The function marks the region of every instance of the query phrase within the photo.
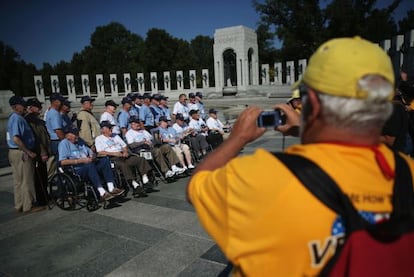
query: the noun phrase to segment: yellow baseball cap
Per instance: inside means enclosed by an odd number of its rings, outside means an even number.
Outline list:
[[[289,98],[287,102],[289,102],[293,100],[293,99],[297,99],[300,98],[300,93],[299,88],[297,88],[293,90],[292,93],[291,97]]]
[[[367,93],[358,88],[358,80],[368,74],[374,74],[382,76],[394,85],[394,74],[391,61],[386,52],[377,45],[359,37],[352,38],[339,38],[330,40],[321,45],[311,57],[309,63],[303,76],[303,82],[310,87],[316,90],[329,95],[363,99],[367,97]],[[389,96],[391,100],[393,94],[392,89]]]

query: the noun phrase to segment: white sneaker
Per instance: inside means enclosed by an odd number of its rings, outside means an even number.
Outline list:
[[[168,178],[172,177],[176,174],[172,171],[170,170],[166,172],[165,177]]]
[[[188,169],[194,169],[196,167],[194,165],[190,164],[188,167]]]
[[[149,181],[148,177],[145,173],[142,177],[142,180],[143,184],[147,184]]]
[[[186,170],[185,168],[181,168],[174,165],[173,165],[171,169],[172,169],[173,172],[177,174],[181,174],[185,172]]]

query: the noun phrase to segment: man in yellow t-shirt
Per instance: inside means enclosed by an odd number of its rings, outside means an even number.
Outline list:
[[[254,154],[236,157],[240,150],[248,143],[263,135],[266,129],[257,127],[256,120],[262,109],[250,106],[240,114],[229,138],[199,164],[187,187],[188,199],[194,206],[202,224],[234,266],[232,276],[316,276],[335,251],[336,246],[344,241],[344,226],[339,216],[314,197],[282,163],[266,150],[258,149]],[[364,217],[373,223],[387,219],[392,208],[391,198],[395,171],[393,153],[380,140],[381,129],[392,110],[391,99],[393,94],[394,76],[391,61],[385,52],[376,45],[358,37],[329,40],[317,49],[311,58],[302,80],[301,96],[303,105],[301,118],[289,105],[281,104],[275,106],[286,114],[286,124],[276,128],[284,134],[300,135],[302,144],[290,147],[286,152],[307,157],[317,164],[334,179]],[[414,162],[405,156],[412,173],[414,170]]]

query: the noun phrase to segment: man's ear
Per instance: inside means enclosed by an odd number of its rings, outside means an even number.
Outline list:
[[[320,100],[316,92],[309,88],[307,98],[308,96],[308,103],[310,107],[309,108],[307,119],[308,122],[312,122],[313,121],[319,116],[321,111],[321,107]]]

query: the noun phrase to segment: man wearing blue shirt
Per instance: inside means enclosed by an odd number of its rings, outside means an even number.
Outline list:
[[[125,135],[129,128],[129,119],[131,115],[130,114],[130,110],[133,104],[132,100],[128,97],[124,97],[122,100],[122,109],[118,115],[118,122],[122,137],[125,137]]]
[[[182,143],[178,134],[175,129],[169,126],[167,118],[164,116],[160,118],[160,125],[158,128],[160,137],[162,142],[168,144],[172,147],[176,154],[182,166],[182,168],[173,165],[172,169],[174,172],[182,170],[183,172],[187,169],[186,164],[184,160],[183,155],[184,154],[188,165],[190,169],[193,169],[194,167],[192,163],[191,156],[188,145]],[[181,172],[177,174],[181,174]]]
[[[150,108],[151,95],[148,93],[144,93],[143,97],[144,101],[142,106],[140,110],[140,114],[139,116],[140,120],[144,122],[144,128],[148,131],[156,127],[155,124],[155,118]]]
[[[36,206],[32,205],[36,200],[36,194],[34,184],[34,164],[33,159],[37,156],[34,150],[36,142],[31,128],[23,116],[25,112],[26,102],[21,96],[13,96],[9,99],[9,103],[13,111],[8,120],[6,137],[9,150],[9,161],[12,168],[14,187],[14,199],[16,212],[36,212],[44,209],[46,207]]]
[[[120,195],[124,192],[124,190],[114,187],[114,179],[109,158],[105,157],[104,158],[96,159],[94,153],[79,136],[79,131],[75,127],[67,130],[65,137],[59,144],[58,150],[59,154],[59,161],[62,166],[73,166],[74,171],[83,179],[88,179],[98,191],[103,200],[108,200]],[[102,174],[107,185],[109,193],[102,187],[101,179],[98,173]]]
[[[65,136],[63,129],[63,120],[60,111],[62,104],[65,99],[64,97],[57,93],[52,93],[50,96],[51,106],[48,112],[45,120],[47,129],[51,140],[51,146],[52,154],[57,155],[59,141],[60,142]]]

